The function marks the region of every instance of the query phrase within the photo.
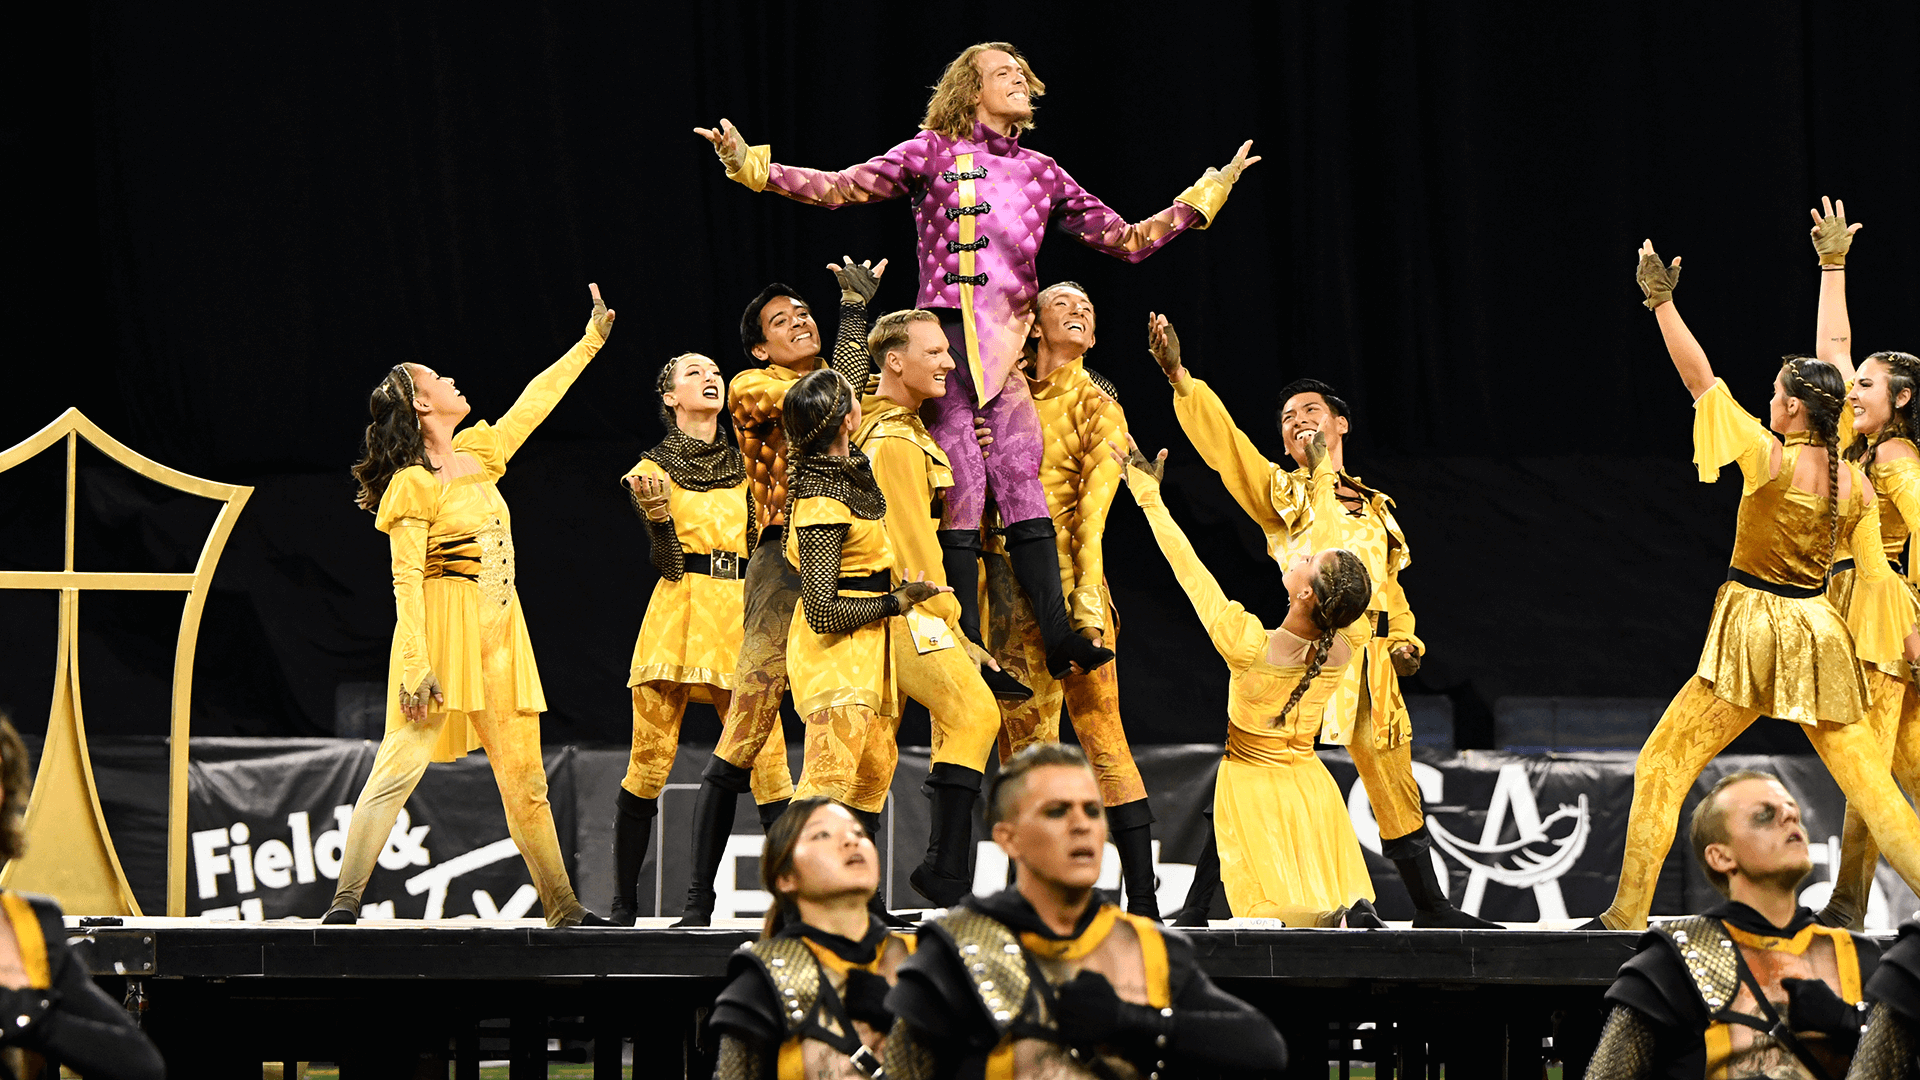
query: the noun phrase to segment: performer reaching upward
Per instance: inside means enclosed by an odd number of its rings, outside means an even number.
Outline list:
[[[1002,41],[972,45],[951,62],[931,97],[921,133],[880,156],[839,173],[774,164],[767,145],[748,147],[729,121],[695,131],[712,143],[730,177],[756,191],[770,189],[795,201],[832,208],[905,196],[914,199],[921,282],[916,308],[937,309],[959,364],[955,374],[960,391],[930,404],[929,427],[956,473],[941,525],[948,581],[969,582],[978,575],[979,533],[989,492],[1007,523],[1008,553],[1046,634],[1049,671],[1064,676],[1073,664],[1090,671],[1113,656],[1074,632],[1060,590],[1052,522],[1040,483],[1041,429],[1016,363],[1038,289],[1035,261],[1048,222],[1096,250],[1137,262],[1189,227],[1204,228],[1216,216],[1241,173],[1256,161],[1247,142],[1224,169],[1209,169],[1167,209],[1145,221],[1131,225],[1086,191],[1051,158],[1019,146],[1020,135],[1033,126],[1034,102],[1046,89],[1015,47]],[[981,644],[976,595],[964,588],[957,592],[967,636]],[[993,457],[983,458],[972,431],[976,412],[996,431]]]
[[[540,745],[539,714],[547,708],[517,596],[510,514],[496,486],[511,459],[604,344],[615,317],[592,284],[593,314],[579,343],[529,384],[498,424],[480,423],[454,434],[471,409],[452,379],[416,363],[395,364],[371,396],[365,454],[352,470],[360,486],[357,502],[390,538],[397,618],[388,676],[388,707],[384,737],[347,831],[336,895],[323,923],[355,923],[368,879],[401,808],[432,760],[451,761],[484,744],[501,792],[509,832],[528,866],[549,926],[609,925],[580,904],[569,881],[550,810]]]
[[[1674,365],[1695,402],[1694,459],[1703,481],[1713,481],[1724,464],[1738,463],[1744,482],[1731,565],[1717,598],[1697,671],[1669,706],[1639,752],[1622,868],[1613,904],[1590,927],[1643,929],[1684,796],[1707,762],[1762,714],[1797,722],[1905,880],[1920,885],[1920,825],[1890,777],[1865,714],[1866,688],[1855,653],[1873,663],[1896,661],[1917,620],[1914,598],[1886,563],[1879,527],[1880,504],[1858,468],[1839,465],[1839,421],[1845,388],[1835,367],[1818,359],[1790,358],[1777,371],[1767,428],[1738,405],[1671,301],[1681,260],[1663,265],[1649,241],[1640,249],[1637,279],[1653,310]],[[1833,551],[1840,536],[1849,536],[1856,569],[1851,601],[1844,621],[1823,593]]]
[[[1493,928],[1497,925],[1456,909],[1434,866],[1422,800],[1411,766],[1412,725],[1397,679],[1417,672],[1425,646],[1415,634],[1415,620],[1397,576],[1411,561],[1405,536],[1393,514],[1393,500],[1346,472],[1344,439],[1351,426],[1350,408],[1327,384],[1306,378],[1287,385],[1279,394],[1278,425],[1296,469],[1267,461],[1234,423],[1223,402],[1204,381],[1192,377],[1184,367],[1178,334],[1164,316],[1149,314],[1149,349],[1174,388],[1174,410],[1182,429],[1237,502],[1264,531],[1270,555],[1285,569],[1300,552],[1340,547],[1361,557],[1376,591],[1352,631],[1358,645],[1320,719],[1320,739],[1348,747],[1378,822],[1383,854],[1394,862],[1415,906],[1415,927]],[[1216,860],[1203,855],[1183,918],[1202,921],[1211,893],[1205,875]],[[1324,468],[1314,469],[1311,445],[1317,435],[1327,447]]]
[[[758,550],[764,556],[748,565],[744,588],[743,636],[730,705],[722,717],[722,736],[704,772],[693,818],[693,860],[688,897],[679,926],[709,926],[716,895],[713,885],[731,832],[737,796],[752,789],[764,830],[778,818],[793,790],[780,729],[780,704],[788,689],[787,639],[801,582],[781,551],[787,490],[787,442],[781,428],[784,394],[804,375],[822,368],[821,332],[809,306],[791,287],[777,283],[767,286],[747,306],[739,323],[743,350],[758,365],[736,374],[729,387],[730,412],[739,436],[757,512]],[[828,266],[840,283],[841,306],[831,365],[862,386],[868,371],[865,304],[876,294],[887,261],[855,263],[851,258]],[[755,763],[777,753],[782,763],[777,770]]]

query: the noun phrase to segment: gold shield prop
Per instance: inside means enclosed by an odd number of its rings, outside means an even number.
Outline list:
[[[141,915],[123,871],[102,813],[88,752],[80,695],[78,617],[80,594],[89,590],[181,591],[186,593],[175,652],[170,711],[167,916],[186,915],[188,752],[194,656],[200,620],[217,560],[253,488],[209,481],[168,468],[129,449],[72,408],[39,432],[0,454],[2,473],[65,441],[64,568],[60,571],[0,570],[0,588],[53,590],[59,593],[57,654],[51,715],[25,823],[29,851],[0,870],[0,886],[50,894],[72,915]],[[166,487],[223,503],[191,573],[85,572],[74,568],[78,443],[81,438],[123,467]]]

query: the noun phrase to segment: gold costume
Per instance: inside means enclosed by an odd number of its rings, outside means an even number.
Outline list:
[[[1405,537],[1392,513],[1393,500],[1347,475],[1344,480],[1364,497],[1360,505],[1349,510],[1335,498],[1336,474],[1327,466],[1317,478],[1303,468],[1288,468],[1266,460],[1234,423],[1224,404],[1204,381],[1184,375],[1175,385],[1174,410],[1181,427],[1207,464],[1218,473],[1231,496],[1265,533],[1269,553],[1282,567],[1295,555],[1338,546],[1352,551],[1363,560],[1377,589],[1363,617],[1343,632],[1358,644],[1355,659],[1340,672],[1340,684],[1317,719],[1323,741],[1347,746],[1367,792],[1384,842],[1423,830],[1426,819],[1411,768],[1411,722],[1391,659],[1391,651],[1410,644],[1418,655],[1426,651],[1397,575],[1411,562]],[[1374,633],[1384,617],[1386,637]]]
[[[1865,477],[1850,465],[1851,490],[1839,510],[1840,534],[1848,537],[1857,564],[1851,604],[1844,619],[1822,593],[1828,568],[1829,500],[1792,487],[1795,465],[1811,437],[1803,431],[1786,435],[1777,472],[1772,469],[1773,436],[1717,383],[1695,401],[1694,457],[1702,482],[1712,482],[1725,464],[1738,463],[1744,480],[1728,582],[1720,587],[1697,672],[1671,703],[1638,754],[1631,814],[1616,898],[1600,921],[1612,929],[1644,929],[1658,873],[1671,845],[1683,799],[1706,763],[1763,713],[1798,722],[1840,786],[1907,881],[1920,883],[1920,825],[1889,776],[1871,724],[1861,724],[1869,692],[1854,653],[1872,663],[1897,657],[1916,620],[1915,599],[1887,564],[1881,542],[1879,504],[1866,502]]]
[[[511,459],[605,342],[590,323],[585,335],[569,352],[532,380],[511,408],[494,426],[482,421],[454,436],[454,449],[480,465],[477,471],[443,482],[424,466],[411,466],[393,475],[376,512],[376,527],[390,536],[397,620],[389,667],[386,732],[349,826],[334,906],[355,909],[401,807],[431,761],[451,761],[483,745],[500,787],[509,832],[526,861],[549,925],[577,923],[583,912],[568,879],[549,805],[539,737],[539,715],[547,707],[517,596],[510,513],[496,486]],[[439,680],[444,701],[429,701],[424,722],[411,723],[398,706],[400,692],[417,692],[430,671]]]
[[[1270,633],[1238,603],[1229,601],[1163,505],[1157,481],[1135,468],[1128,479],[1161,548],[1230,672],[1227,743],[1215,790],[1214,819],[1222,879],[1234,916],[1280,918],[1294,925],[1316,925],[1355,900],[1374,896],[1371,880],[1340,791],[1313,748],[1322,710],[1341,684],[1346,662],[1358,649],[1352,632],[1338,634],[1325,666],[1293,710],[1283,717],[1278,714],[1307,670],[1313,644],[1280,628]],[[1270,659],[1276,634],[1284,644],[1282,664]]]
[[[1062,584],[1074,630],[1099,630],[1104,647],[1117,650],[1118,618],[1104,577],[1103,536],[1111,505],[1121,480],[1122,466],[1112,452],[1127,445],[1127,420],[1114,392],[1085,367],[1083,356],[1063,365],[1043,379],[1027,379],[1044,437],[1040,479],[1056,529]],[[1001,753],[1003,760],[1031,743],[1058,741],[1063,703],[1072,717],[1075,733],[1099,777],[1104,805],[1112,808],[1148,797],[1118,713],[1117,661],[1057,681],[1047,672],[1045,647],[1032,609],[1003,557],[989,557],[988,605],[992,626],[1010,628],[992,637],[998,662],[1034,691],[1028,701],[1002,703]]]

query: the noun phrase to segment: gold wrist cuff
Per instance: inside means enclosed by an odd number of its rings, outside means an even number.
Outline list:
[[[1208,228],[1226,202],[1232,185],[1214,176],[1204,176],[1176,197],[1176,202],[1186,204],[1200,213],[1203,221],[1192,227],[1203,230]]]
[[[727,177],[740,183],[757,193],[765,189],[770,175],[770,144],[748,147],[744,160],[738,169],[728,169]]]
[[[1846,261],[1847,253],[1842,251],[1837,253],[1824,253],[1819,255],[1819,264],[1823,266],[1844,266]]]

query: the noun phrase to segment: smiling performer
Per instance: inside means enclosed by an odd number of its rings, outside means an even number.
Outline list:
[[[1109,447],[1126,439],[1126,419],[1113,384],[1085,365],[1085,356],[1095,343],[1095,308],[1082,285],[1063,281],[1040,292],[1032,336],[1034,355],[1027,381],[1045,436],[1040,477],[1056,527],[1059,571],[1075,631],[1104,647],[1116,648],[1118,617],[1104,574],[1104,529],[1124,469]],[[1120,717],[1116,662],[1056,679],[1046,670],[1044,641],[1028,604],[1003,586],[1005,573],[990,559],[988,591],[993,641],[1010,668],[1033,686],[1033,697],[1025,702],[1003,702],[1003,755],[1040,742],[1058,742],[1063,702],[1077,738],[1099,777],[1110,833],[1120,857],[1128,911],[1159,919],[1151,828],[1155,820]],[[992,432],[979,427],[982,447],[992,447]]]
[[[787,443],[781,427],[784,394],[804,375],[823,368],[820,331],[810,308],[791,287],[775,282],[748,303],[739,325],[744,352],[759,365],[736,374],[729,388],[730,413],[739,436],[757,515],[752,527],[760,531],[754,549],[765,554],[748,565],[744,587],[744,627],[730,704],[722,714],[723,734],[704,772],[693,816],[693,858],[688,897],[679,926],[709,926],[716,897],[714,884],[732,829],[737,796],[752,789],[764,830],[778,818],[793,790],[780,729],[780,704],[788,689],[787,638],[802,585],[781,551],[788,476]],[[841,308],[831,364],[851,381],[864,386],[868,369],[865,304],[876,294],[887,261],[855,263],[849,256],[842,264],[828,264],[841,286]]]
[[[1681,263],[1663,264],[1648,241],[1642,245],[1636,278],[1661,329],[1671,359],[1695,402],[1694,457],[1702,482],[1714,481],[1723,465],[1738,463],[1744,483],[1727,582],[1720,587],[1697,671],[1670,704],[1637,756],[1633,798],[1616,898],[1590,928],[1643,929],[1685,794],[1708,762],[1761,714],[1797,722],[1904,879],[1920,885],[1920,823],[1895,786],[1865,714],[1867,692],[1856,655],[1874,663],[1896,661],[1917,620],[1914,597],[1887,565],[1881,540],[1879,501],[1858,468],[1839,465],[1838,426],[1845,385],[1832,364],[1791,357],[1777,370],[1766,427],[1737,404],[1671,301]],[[1848,536],[1856,566],[1851,602],[1844,620],[1823,594],[1837,539]]]
[[[609,925],[579,903],[571,886],[552,818],[540,745],[539,714],[547,708],[517,596],[510,513],[496,486],[508,463],[605,343],[615,317],[592,284],[593,314],[579,343],[535,378],[496,425],[481,422],[454,434],[470,407],[451,379],[413,362],[395,365],[371,396],[364,457],[354,466],[359,506],[376,514],[376,527],[389,535],[397,619],[390,661],[386,731],[347,830],[335,899],[322,922],[355,923],[366,885],[397,816],[431,761],[452,761],[483,745],[502,795],[508,829],[530,872],[549,926]]]
[[[675,759],[682,719],[689,701],[711,702],[722,717],[727,716],[742,631],[742,577],[754,549],[756,512],[741,453],[718,422],[726,397],[718,364],[702,354],[687,353],[667,361],[655,383],[668,436],[649,451],[621,480],[649,535],[652,560],[659,574],[634,649],[629,682],[633,711],[633,737],[629,768],[616,798],[613,841],[615,885],[611,922],[633,926],[638,911],[637,888],[662,790]],[[754,764],[757,790],[791,789],[783,741],[769,738]]]
[[[1286,1069],[1286,1046],[1265,1016],[1217,987],[1199,968],[1186,937],[1095,898],[1106,832],[1099,786],[1081,751],[1058,743],[1034,745],[1014,756],[995,776],[986,798],[993,837],[1016,869],[1015,886],[989,896],[967,898],[957,910],[923,925],[919,950],[901,967],[887,1004],[898,1018],[886,1045],[888,1076],[897,1080],[940,1078],[1082,1078],[1161,1075],[1164,1071],[1276,1074]]]
[[[1239,505],[1264,532],[1269,553],[1284,569],[1299,552],[1339,547],[1359,555],[1376,587],[1361,620],[1348,629],[1358,646],[1320,720],[1320,740],[1346,746],[1366,790],[1379,831],[1382,854],[1394,862],[1414,904],[1414,927],[1493,928],[1497,925],[1456,909],[1433,865],[1432,843],[1411,761],[1412,725],[1398,679],[1418,672],[1425,647],[1415,633],[1415,619],[1397,575],[1411,563],[1405,535],[1393,514],[1393,500],[1346,472],[1344,439],[1350,430],[1350,408],[1326,383],[1300,378],[1281,390],[1276,420],[1294,469],[1268,461],[1237,426],[1219,396],[1184,368],[1178,335],[1164,316],[1149,313],[1149,349],[1174,388],[1174,411],[1184,432]],[[1204,855],[1183,920],[1204,919],[1204,904],[1212,896],[1201,874],[1213,861]],[[1325,460],[1316,468],[1311,443],[1316,434],[1325,441]]]
[[[932,802],[929,845],[924,861],[911,874],[912,887],[938,906],[950,906],[971,891],[972,820],[985,765],[999,732],[999,712],[981,671],[998,669],[985,651],[958,632],[959,607],[950,591],[937,595],[890,626],[890,646],[900,692],[928,707],[932,726],[932,766],[924,789]],[[869,351],[879,369],[877,393],[864,397],[854,445],[871,460],[873,476],[885,498],[885,536],[892,553],[895,584],[915,580],[946,586],[937,534],[938,506],[954,480],[945,456],[920,421],[920,406],[947,395],[954,362],[936,316],[921,309],[882,315],[869,335]],[[886,793],[898,754],[891,736],[866,753],[856,790]]]
[[[762,888],[774,899],[760,940],[739,947],[729,966],[730,981],[715,1002],[709,1023],[720,1038],[715,1080],[757,1080],[794,1077],[852,1078],[877,1075],[884,1064],[884,1040],[894,1020],[884,1003],[899,965],[914,951],[914,937],[893,932],[869,913],[869,902],[877,891],[881,869],[873,838],[847,806],[823,797],[799,798],[768,831],[761,859]]]
[[[957,391],[930,404],[929,429],[950,460],[956,481],[947,498],[941,533],[948,581],[971,581],[977,578],[983,513],[990,492],[1000,510],[1013,567],[1041,622],[1051,671],[1059,677],[1076,664],[1090,671],[1113,656],[1073,630],[1060,589],[1053,525],[1039,480],[1042,433],[1017,362],[1037,292],[1036,256],[1049,223],[1094,249],[1137,263],[1187,228],[1205,228],[1220,210],[1241,173],[1256,161],[1247,142],[1224,169],[1210,169],[1171,206],[1146,221],[1131,225],[1084,189],[1051,158],[1019,146],[1019,137],[1034,126],[1032,103],[1045,89],[1014,45],[991,42],[970,46],[950,63],[931,97],[919,135],[862,164],[837,173],[773,164],[767,145],[748,147],[729,121],[695,131],[712,143],[730,177],[755,191],[771,190],[796,201],[830,208],[904,197],[913,199],[921,280],[916,308],[937,309],[956,358]],[[961,588],[962,625],[969,638],[981,644],[976,595]],[[976,413],[997,433],[992,458],[982,456],[973,432]]]
[[[1797,905],[1795,887],[1813,868],[1798,803],[1773,774],[1742,769],[1721,778],[1695,808],[1690,827],[1691,847],[1704,874],[1727,901],[1698,916],[1664,921],[1645,935],[1606,995],[1612,1009],[1586,1074],[1587,1080],[1700,1080],[1710,1077],[1765,1077],[1786,1080],[1835,1080],[1860,1073],[1847,1071],[1861,1033],[1863,985],[1874,972],[1878,951],[1872,940],[1815,924],[1811,911]]]

